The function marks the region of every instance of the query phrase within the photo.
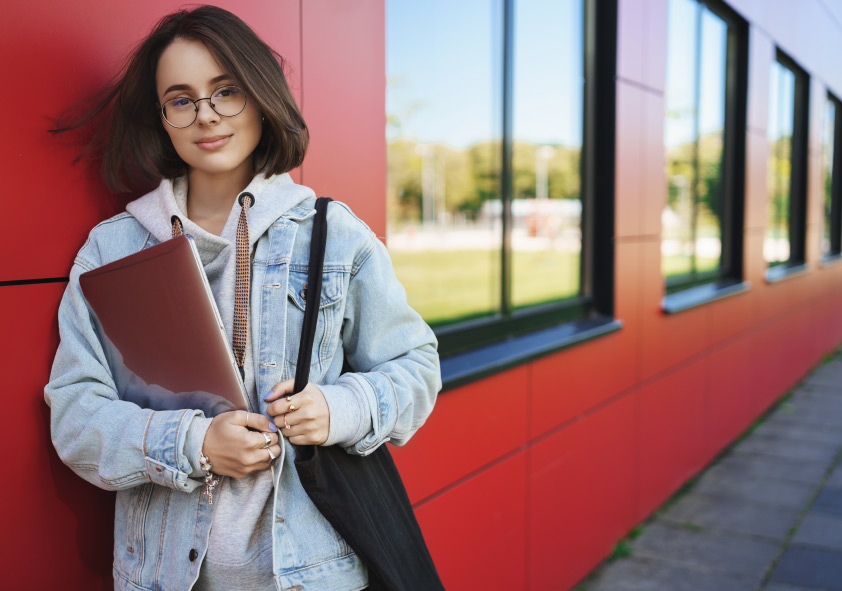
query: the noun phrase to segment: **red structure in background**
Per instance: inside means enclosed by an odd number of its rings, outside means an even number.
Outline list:
[[[842,265],[821,265],[821,119],[826,87],[842,93],[842,73],[837,62],[842,40],[842,10],[816,0],[801,2],[734,0],[728,3],[750,22],[744,269],[749,291],[673,315],[662,314],[660,215],[666,198],[663,135],[667,0],[619,0],[616,166],[616,317],[625,324],[622,330],[443,394],[429,422],[406,447],[394,450],[447,589],[569,589],[610,552],[613,545],[681,486],[842,340]],[[171,0],[125,3],[94,0],[83,7],[65,2],[13,3],[5,7],[0,44],[10,92],[2,93],[5,208],[0,235],[0,304],[5,428],[0,433],[0,465],[4,465],[3,589],[111,589],[111,495],[84,483],[59,461],[49,441],[49,415],[42,394],[57,341],[55,312],[65,284],[42,280],[64,277],[92,225],[122,208],[124,203],[106,194],[90,167],[69,165],[77,150],[48,135],[49,117],[92,92],[117,71],[121,59],[161,16],[179,6]],[[289,80],[311,130],[312,148],[295,178],[321,193],[346,202],[380,235],[385,235],[385,61],[383,0],[252,0],[217,2],[238,14],[288,59]],[[769,73],[777,44],[811,73],[807,247],[808,272],[774,284],[765,282],[762,250],[767,206],[766,172],[769,149],[766,130]]]

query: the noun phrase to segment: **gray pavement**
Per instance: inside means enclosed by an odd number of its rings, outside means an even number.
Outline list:
[[[814,371],[795,390],[792,396],[770,413],[759,427],[731,448],[700,476],[693,486],[668,503],[641,528],[643,533],[628,542],[630,555],[603,564],[574,589],[578,591],[842,591],[842,356],[838,356]]]

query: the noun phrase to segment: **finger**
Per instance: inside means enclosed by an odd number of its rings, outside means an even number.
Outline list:
[[[292,393],[294,386],[294,380],[291,379],[280,382],[274,386],[267,396],[264,397],[264,401],[270,402],[274,401],[283,396]]]
[[[259,431],[267,431],[278,432],[274,425],[269,419],[269,418],[261,414],[254,413],[250,413],[248,419],[250,428]]]
[[[288,395],[276,401],[267,406],[267,414],[274,417],[296,411],[302,407],[304,403],[308,402],[307,398],[300,395]]]
[[[230,420],[233,425],[245,427],[251,423],[252,418],[251,414],[247,411],[243,410],[238,410],[225,413],[219,416],[224,416]]]
[[[274,445],[267,449],[256,450],[252,467],[258,470],[267,468],[273,456],[276,460],[281,456],[281,449],[279,445]],[[271,450],[271,456],[269,453]]]
[[[269,447],[278,444],[280,436],[275,433],[261,432],[253,432],[249,434],[249,440],[248,438],[249,446],[253,449],[264,449],[268,446],[266,444],[267,440],[265,436],[269,436]]]

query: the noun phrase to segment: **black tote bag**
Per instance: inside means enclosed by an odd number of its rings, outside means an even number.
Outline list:
[[[370,591],[444,591],[398,471],[385,444],[367,456],[351,455],[338,446],[296,446],[295,466],[303,487],[317,508],[353,549],[368,568]],[[300,392],[307,385],[316,325],[327,232],[326,211],[331,198],[318,198],[311,239],[307,292],[317,296],[306,298],[305,313],[294,386],[294,393]]]

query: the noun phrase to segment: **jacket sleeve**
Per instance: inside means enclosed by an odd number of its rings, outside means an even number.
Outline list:
[[[88,306],[79,285],[79,275],[94,266],[79,254],[71,271],[69,282],[59,308],[58,318],[60,341],[45,394],[46,403],[51,407],[51,433],[53,443],[62,461],[83,478],[101,488],[109,490],[125,489],[147,482],[151,482],[188,492],[201,485],[201,481],[188,478],[193,469],[184,451],[191,425],[198,429],[207,429],[207,422],[202,420],[202,412],[193,410],[153,411],[119,399],[114,381]]]
[[[396,277],[386,248],[372,233],[368,244],[355,262],[349,284],[342,338],[345,356],[354,372],[343,374],[333,386],[321,386],[331,410],[331,427],[327,444],[343,445],[348,452],[363,455],[370,453],[385,441],[398,445],[406,443],[432,411],[441,383],[437,341],[433,332],[417,313],[408,305],[405,290]],[[342,421],[334,425],[334,414],[341,414]]]

